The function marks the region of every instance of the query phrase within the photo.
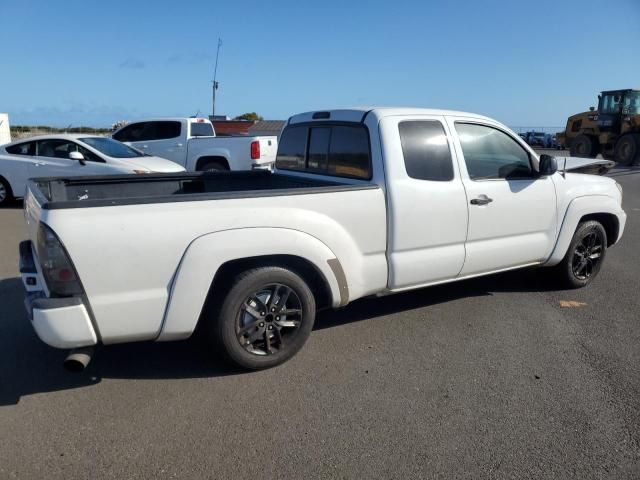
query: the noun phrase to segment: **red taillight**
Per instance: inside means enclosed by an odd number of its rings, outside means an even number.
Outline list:
[[[261,154],[260,149],[260,142],[258,141],[254,141],[252,142],[251,143],[251,159],[255,160],[260,159]]]
[[[70,259],[66,251],[58,238],[52,230],[44,224],[40,223],[37,236],[37,242],[36,249],[45,281],[52,296],[65,296],[80,295],[84,293],[81,285],[77,277]]]

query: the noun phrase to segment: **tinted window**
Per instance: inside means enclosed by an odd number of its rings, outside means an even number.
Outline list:
[[[353,127],[349,126],[332,126],[329,154],[329,164],[328,173],[332,175],[354,177],[367,179],[371,177],[371,170],[369,150],[369,141],[366,129],[362,126]]]
[[[37,142],[37,156],[51,157],[52,158],[69,159],[69,154],[73,151],[77,151],[75,143],[69,141],[53,139],[51,140],[42,140]]]
[[[157,140],[174,138],[180,136],[181,128],[181,123],[174,121],[165,121],[161,122],[150,122],[153,126],[151,138],[147,138],[150,140]]]
[[[309,136],[308,163],[308,169],[319,170],[326,172],[328,167],[329,151],[329,144],[331,133],[331,128],[311,128]]]
[[[119,141],[124,142],[130,142],[139,140],[145,127],[148,124],[143,122],[144,123],[137,123],[129,125],[116,132],[113,136],[113,138]]]
[[[320,125],[311,127],[303,126],[285,127],[279,145],[276,166],[283,169],[304,170],[338,176],[371,179],[371,167],[367,129],[361,125],[348,126],[336,125]],[[309,143],[307,148],[307,138]]]
[[[416,179],[438,181],[449,181],[453,179],[453,165],[446,134],[441,123],[437,121],[409,121],[398,124],[406,171],[409,176]]]
[[[16,155],[28,155],[30,156],[35,155],[35,142],[25,142],[27,143],[22,143],[15,145],[9,146],[5,148],[8,153]]]
[[[181,130],[181,123],[176,121],[156,121],[152,122],[141,122],[132,124],[113,134],[114,139],[123,142],[132,142],[167,139],[179,137]]]
[[[277,158],[276,162],[278,168],[298,170],[303,170],[305,167],[305,155],[307,136],[307,127],[286,127],[283,132],[278,147]]]
[[[476,180],[489,179],[503,179],[530,178],[532,174],[529,155],[514,139],[500,130],[486,126],[474,124],[456,123],[456,127],[462,148],[469,177]]]
[[[191,136],[213,136],[214,134],[213,128],[211,124],[204,122],[199,123],[191,123],[190,126],[191,132]]]

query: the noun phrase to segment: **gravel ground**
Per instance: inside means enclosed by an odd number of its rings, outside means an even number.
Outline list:
[[[640,335],[638,290],[640,270],[640,171],[620,170],[611,173],[625,187],[624,204],[629,217],[623,241],[609,251],[602,273],[590,287],[575,291],[555,291],[539,271],[514,272],[377,299],[359,300],[341,311],[323,313],[306,347],[285,366],[252,374],[233,371],[216,360],[196,341],[161,344],[122,345],[101,349],[85,375],[64,373],[61,366],[65,353],[45,346],[35,337],[22,306],[23,291],[17,272],[17,243],[24,235],[21,209],[0,209],[0,478],[226,478],[259,476],[269,478],[640,478]]]

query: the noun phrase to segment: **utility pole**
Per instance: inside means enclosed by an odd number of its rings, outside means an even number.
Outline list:
[[[215,64],[214,71],[214,77],[212,83],[212,116],[215,116],[215,110],[216,92],[219,87],[219,84],[216,79],[217,77],[217,71],[219,55],[222,44],[222,40],[218,37],[217,51]]]

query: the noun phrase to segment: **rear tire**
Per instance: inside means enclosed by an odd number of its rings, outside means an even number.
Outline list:
[[[583,134],[579,134],[571,143],[570,152],[571,157],[595,158],[599,152],[599,145],[597,140],[595,137]]]
[[[227,171],[229,170],[229,168],[221,162],[217,161],[209,161],[205,163],[200,167],[200,171],[208,172]]]
[[[626,134],[617,140],[615,147],[615,161],[624,166],[637,165],[640,161],[640,134]]]
[[[11,187],[7,180],[0,176],[0,207],[3,207],[11,203],[14,199]]]
[[[555,268],[555,273],[565,288],[580,288],[589,284],[598,274],[606,255],[607,243],[607,236],[604,228],[598,221],[587,221],[579,224],[564,258]]]
[[[308,339],[315,321],[316,307],[314,296],[307,284],[298,274],[282,267],[262,267],[247,271],[237,276],[232,286],[223,300],[219,308],[213,308],[209,338],[228,358],[232,363],[243,368],[254,370],[269,368],[284,363],[298,352]]]

